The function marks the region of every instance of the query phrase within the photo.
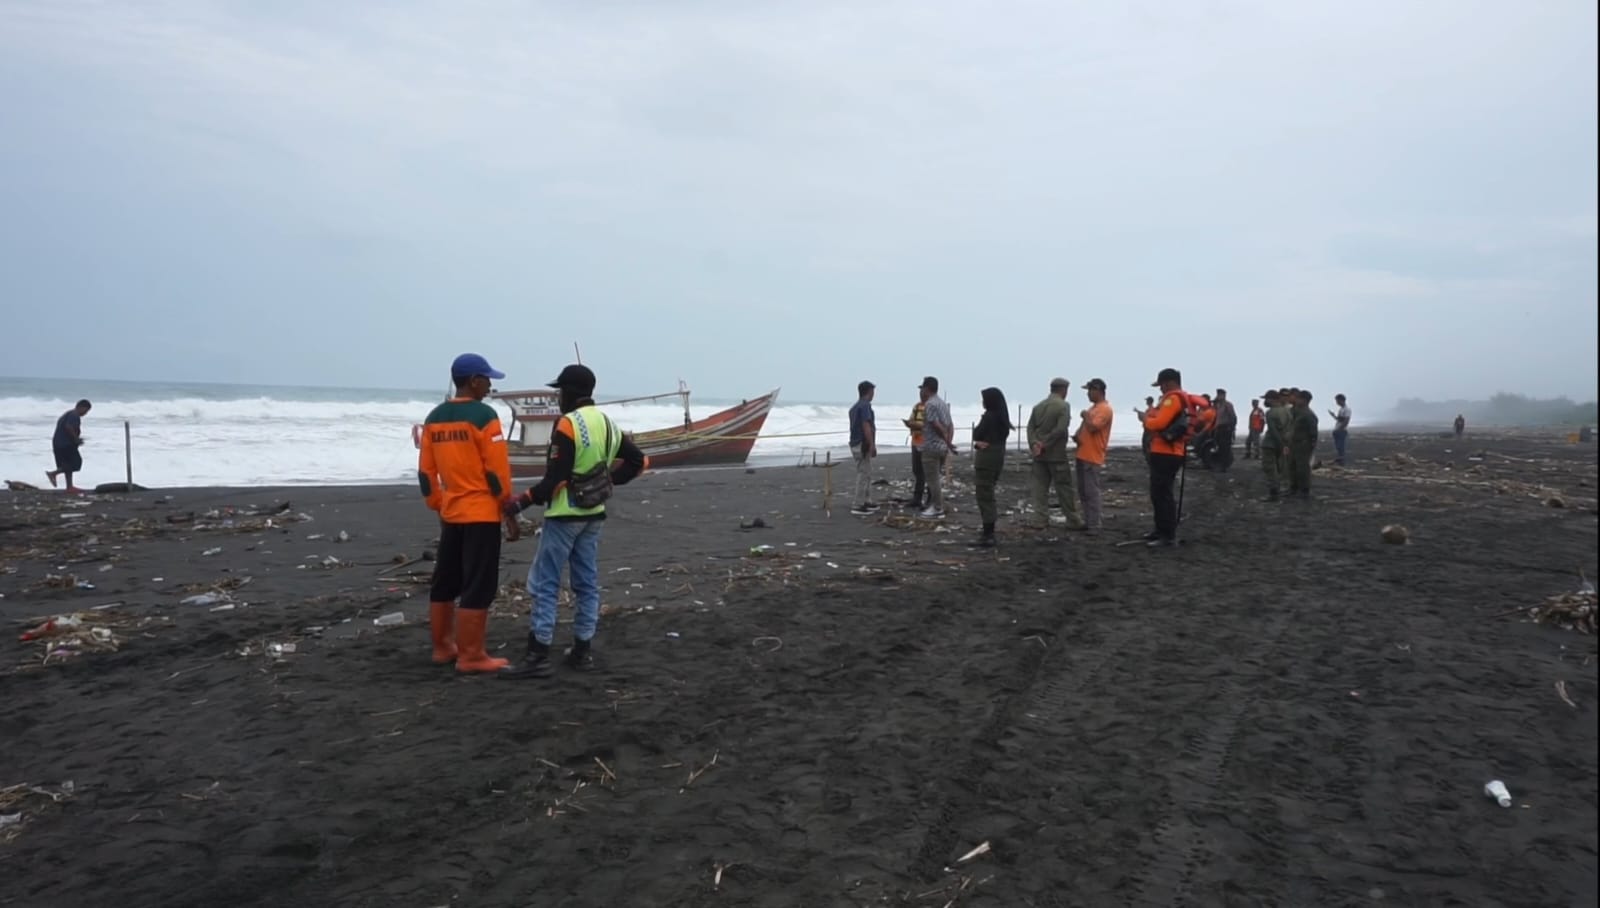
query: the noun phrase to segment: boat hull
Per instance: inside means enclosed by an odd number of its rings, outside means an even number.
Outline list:
[[[723,410],[684,426],[630,433],[634,441],[648,457],[650,469],[744,464],[747,460],[778,394],[776,390],[766,395]],[[529,479],[543,477],[546,464],[545,447],[512,444],[510,454],[512,473],[514,479]]]

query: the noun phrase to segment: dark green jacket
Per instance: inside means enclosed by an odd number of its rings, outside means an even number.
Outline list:
[[[1308,452],[1314,449],[1318,443],[1319,422],[1316,413],[1308,407],[1294,406],[1292,410],[1293,415],[1292,434],[1290,445],[1292,449],[1302,452]]]

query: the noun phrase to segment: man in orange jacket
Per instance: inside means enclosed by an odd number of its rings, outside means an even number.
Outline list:
[[[1181,373],[1172,367],[1161,370],[1154,385],[1162,390],[1160,400],[1143,415],[1144,428],[1151,433],[1149,461],[1150,467],[1150,492],[1156,529],[1146,536],[1147,544],[1153,547],[1169,547],[1177,545],[1178,506],[1173,492],[1177,477],[1184,466],[1188,416],[1187,411],[1188,397],[1181,388]]]
[[[498,592],[503,503],[512,498],[509,455],[498,413],[482,400],[490,392],[491,380],[505,378],[480,355],[469,353],[456,358],[451,369],[456,395],[430,412],[422,428],[418,475],[422,495],[428,507],[440,514],[441,526],[430,594],[430,621],[434,664],[454,664],[459,673],[495,672],[507,666],[508,660],[488,657],[485,646],[487,612]]]

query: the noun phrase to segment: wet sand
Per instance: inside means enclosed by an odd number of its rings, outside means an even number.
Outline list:
[[[848,514],[849,465],[835,470],[832,514],[825,513],[822,468],[656,472],[619,491],[601,548],[605,612],[597,644],[604,672],[525,682],[463,677],[428,664],[425,571],[437,528],[410,488],[184,490],[74,499],[52,493],[0,493],[0,817],[23,815],[0,832],[4,906],[865,905],[1592,905],[1597,884],[1596,638],[1528,621],[1521,611],[1597,575],[1596,449],[1537,437],[1355,436],[1351,470],[1318,470],[1313,503],[1265,504],[1258,462],[1239,460],[1230,476],[1188,472],[1182,549],[1154,552],[1128,544],[1150,524],[1139,453],[1113,452],[1105,535],[1022,531],[1006,516],[997,550],[979,550],[965,458],[944,526]],[[524,641],[531,538],[508,546],[490,643],[514,658]],[[77,611],[116,636],[99,651],[41,661],[47,646],[16,639],[38,619]],[[1027,495],[1025,465],[1013,454],[999,499],[1014,510]],[[1489,779],[1504,779],[1517,802],[1504,810],[1482,793]],[[1404,523],[1411,544],[1385,545],[1379,528]],[[886,459],[880,476],[907,477],[904,457]],[[372,619],[398,610],[408,623],[379,628]]]

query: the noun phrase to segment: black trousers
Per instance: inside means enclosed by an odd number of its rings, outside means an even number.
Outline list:
[[[1178,524],[1178,505],[1175,495],[1175,484],[1185,460],[1183,456],[1152,452],[1149,457],[1150,465],[1150,493],[1157,537],[1165,539],[1176,539]]]
[[[919,507],[923,505],[926,492],[926,478],[921,450],[913,448],[911,461],[914,480],[913,502]]]
[[[1236,429],[1230,427],[1214,430],[1213,441],[1215,446],[1214,463],[1224,471],[1229,470],[1234,462],[1233,447]]]
[[[467,609],[486,609],[492,604],[498,592],[502,529],[500,523],[474,523],[464,524],[441,522],[440,540],[435,562],[430,595],[430,602],[451,602],[459,599],[459,607]]]

